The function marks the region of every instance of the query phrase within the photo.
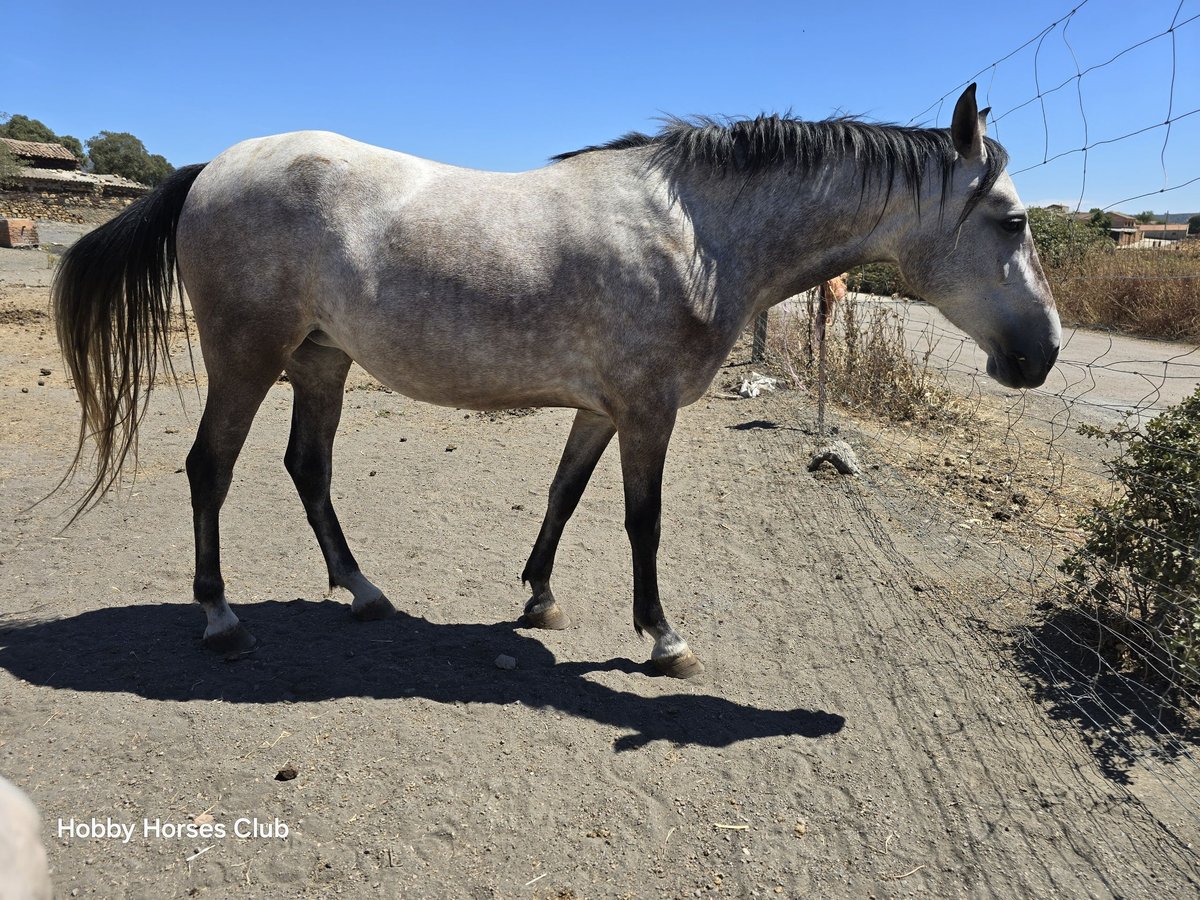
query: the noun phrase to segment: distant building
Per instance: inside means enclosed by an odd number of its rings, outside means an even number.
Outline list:
[[[59,144],[22,141],[0,137],[0,144],[7,148],[23,167],[9,179],[6,188],[34,192],[47,192],[57,194],[87,194],[103,197],[137,197],[148,192],[150,187],[117,175],[100,175],[80,171],[79,161],[71,151]]]
[[[0,145],[5,146],[18,161],[25,164],[30,168],[75,171],[79,170],[81,164],[72,152],[60,144],[23,141],[0,137]]]
[[[1137,225],[1138,239],[1150,239],[1164,241],[1181,241],[1187,236],[1188,224],[1184,222],[1167,224],[1155,223]]]
[[[1110,225],[1108,232],[1111,239],[1119,246],[1127,246],[1139,240],[1138,223],[1134,216],[1114,211],[1102,212],[1108,218]],[[1070,213],[1072,220],[1083,223],[1090,223],[1093,212],[1081,212]]]

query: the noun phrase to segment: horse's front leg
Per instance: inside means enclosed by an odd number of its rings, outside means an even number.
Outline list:
[[[529,627],[552,629],[566,628],[570,622],[550,590],[550,579],[557,549],[564,528],[577,506],[581,496],[600,458],[615,432],[615,427],[609,417],[581,409],[576,415],[564,452],[550,489],[547,510],[537,539],[521,576],[522,582],[530,584],[532,593],[520,622]]]
[[[633,618],[637,633],[649,632],[655,641],[651,660],[659,670],[670,676],[684,678],[701,674],[703,666],[684,641],[667,621],[659,599],[656,559],[660,535],[662,480],[666,454],[677,411],[673,408],[646,410],[636,415],[623,417],[618,423],[618,429],[626,508],[626,528],[632,548],[634,588]]]

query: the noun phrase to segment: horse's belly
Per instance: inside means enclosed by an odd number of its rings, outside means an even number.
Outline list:
[[[361,367],[388,388],[411,398],[443,406],[487,410],[534,406],[553,406],[600,409],[602,401],[591,361],[579,353],[536,352],[525,340],[513,340],[511,336],[496,336],[489,340],[470,333],[444,334],[432,339],[417,328],[387,332],[376,330],[364,338],[339,343]]]

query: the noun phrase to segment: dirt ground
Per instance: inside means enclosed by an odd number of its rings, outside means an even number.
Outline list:
[[[667,468],[660,568],[666,609],[709,670],[697,683],[655,677],[631,625],[631,580],[616,453],[607,453],[562,543],[554,587],[574,626],[558,633],[514,627],[526,596],[517,578],[535,535],[571,413],[481,414],[425,406],[377,389],[361,371],[352,372],[335,458],[335,501],[363,569],[403,612],[385,623],[353,623],[344,598],[325,599],[322,560],[283,466],[291,388],[281,382],[266,399],[241,459],[222,521],[225,573],[234,607],[262,641],[253,655],[231,663],[201,650],[202,611],[190,601],[191,525],[184,461],[199,413],[194,381],[159,392],[143,427],[138,481],[64,531],[72,488],[29,508],[55,486],[70,458],[78,416],[45,313],[47,266],[32,253],[0,266],[0,487],[0,771],[28,792],[43,813],[55,885],[62,896],[746,897],[1045,896],[1195,897],[1199,883],[1195,809],[1146,772],[1106,773],[1077,731],[1034,695],[1013,659],[1010,636],[1030,608],[1005,572],[1029,547],[1020,521],[976,520],[880,451],[886,444],[845,431],[869,467],[861,480],[809,474],[811,404],[797,391],[731,401],[721,388],[748,371],[739,349],[707,397],[681,414]],[[71,820],[133,827],[131,838],[59,836]],[[167,834],[188,823],[211,834]]]

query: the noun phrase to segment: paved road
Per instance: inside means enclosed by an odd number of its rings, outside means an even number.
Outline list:
[[[1200,347],[1192,344],[1141,339],[1098,331],[1065,328],[1059,361],[1043,387],[1027,393],[1049,407],[1069,407],[1073,420],[1103,425],[1117,423],[1127,412],[1146,419],[1192,393],[1200,384]],[[1001,398],[1017,398],[1019,392],[1001,386],[986,375],[986,357],[973,340],[949,323],[935,308],[922,302],[904,302],[876,296],[851,294],[858,302],[888,305],[903,317],[910,346],[918,353],[930,352],[930,365],[946,372],[952,383],[965,392]]]

